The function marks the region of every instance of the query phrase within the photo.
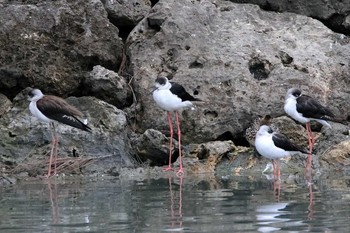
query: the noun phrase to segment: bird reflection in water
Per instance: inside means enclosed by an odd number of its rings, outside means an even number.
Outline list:
[[[55,225],[59,223],[59,219],[60,219],[58,203],[57,187],[57,183],[52,181],[51,179],[46,179],[45,181],[47,185],[49,193],[50,202],[51,206],[52,220],[52,225]],[[54,227],[53,226],[54,233],[56,228]]]
[[[282,228],[278,227],[278,223],[285,222],[289,221],[291,219],[286,218],[287,211],[285,211],[286,208],[289,203],[287,202],[283,202],[279,203],[275,203],[264,205],[257,207],[256,212],[257,212],[256,217],[259,225],[258,230],[260,232],[272,232],[280,230]]]
[[[308,220],[313,220],[313,194],[312,185],[312,181],[311,174],[308,182],[309,194],[309,199],[308,214]]]
[[[269,162],[266,167],[263,171],[262,173],[266,178],[268,180],[272,180],[273,191],[274,197],[276,202],[280,202],[281,186],[281,180],[277,178],[275,173],[271,174],[267,174],[264,172],[269,172],[274,170],[273,167],[272,163]]]
[[[267,180],[272,180],[273,192],[275,201],[278,203],[280,202],[281,190],[281,184],[282,180],[277,180],[275,176],[271,174],[265,174],[266,171],[271,170],[272,166],[272,164],[270,163],[268,163],[265,169],[262,174],[266,177]],[[307,183],[308,192],[309,202],[307,210],[307,219],[309,220],[313,220],[313,193],[312,176],[310,175],[306,183]]]
[[[169,232],[176,231],[176,232],[184,230],[183,226],[182,225],[182,187],[183,177],[181,176],[177,179],[179,179],[179,186],[178,195],[176,195],[176,191],[173,192],[172,181],[173,183],[173,179],[170,175],[168,179],[169,185],[170,204],[171,224],[170,228],[165,230]],[[176,206],[175,202],[178,198],[178,205]],[[178,211],[176,215],[176,208],[177,207],[178,207]]]

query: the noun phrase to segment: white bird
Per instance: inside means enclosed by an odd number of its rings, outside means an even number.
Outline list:
[[[280,159],[285,157],[290,156],[298,152],[307,153],[307,151],[291,142],[285,135],[274,132],[270,127],[266,125],[262,125],[258,131],[256,135],[255,146],[258,152],[263,156],[273,161],[274,177],[276,177],[276,161],[277,163],[278,174],[277,178],[280,179]]]
[[[168,120],[170,128],[170,134],[169,157],[169,163],[168,167],[163,170],[166,171],[172,170],[171,162],[172,150],[172,144],[173,130],[171,117],[170,112],[175,112],[178,133],[179,155],[180,163],[180,167],[176,174],[181,177],[184,174],[182,162],[181,147],[181,135],[180,124],[178,114],[178,110],[185,108],[193,108],[193,105],[191,101],[201,101],[189,94],[184,88],[184,87],[179,84],[174,82],[170,82],[166,77],[161,77],[156,78],[155,85],[155,89],[153,92],[153,98],[157,105],[163,109],[167,111]]]
[[[78,119],[78,117],[82,117],[83,115],[80,111],[73,106],[69,104],[63,99],[59,97],[51,95],[45,95],[38,89],[31,89],[28,94],[28,100],[31,101],[29,105],[29,109],[32,114],[41,121],[49,123],[52,135],[52,146],[50,156],[49,168],[48,172],[48,176],[51,176],[51,170],[52,160],[54,156],[54,174],[56,174],[57,149],[58,139],[55,128],[54,121],[57,121],[61,123],[66,124],[79,129],[90,132],[91,128],[85,123]]]

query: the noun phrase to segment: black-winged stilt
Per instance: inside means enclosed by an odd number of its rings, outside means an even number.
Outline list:
[[[179,84],[174,82],[170,82],[167,77],[160,76],[156,79],[155,84],[155,89],[153,92],[153,98],[156,103],[163,109],[167,111],[168,120],[170,128],[170,134],[169,157],[169,164],[167,168],[162,170],[167,171],[172,170],[171,162],[172,150],[172,144],[173,130],[171,117],[170,112],[175,112],[178,134],[179,153],[180,163],[180,167],[176,174],[178,176],[182,176],[184,173],[182,162],[181,147],[181,135],[180,124],[178,114],[178,110],[185,108],[193,108],[193,105],[191,101],[200,101],[200,99],[195,98],[186,91],[184,87]]]
[[[54,174],[56,174],[57,148],[58,139],[54,123],[55,120],[61,123],[66,124],[79,129],[90,132],[91,128],[85,123],[78,119],[78,117],[82,117],[83,115],[78,109],[73,106],[69,104],[63,99],[59,97],[51,95],[45,95],[38,89],[31,89],[28,94],[28,100],[31,101],[29,105],[30,112],[37,118],[41,121],[46,122],[50,124],[50,128],[52,132],[52,146],[50,156],[49,168],[48,172],[48,176],[51,176],[51,170],[52,160],[54,156]]]
[[[326,120],[334,120],[334,115],[330,109],[322,105],[315,99],[307,95],[302,95],[300,90],[296,88],[290,88],[287,92],[285,99],[284,110],[290,117],[299,122],[306,125],[307,135],[308,133],[309,150],[306,169],[310,169],[311,173],[312,153],[315,138],[311,130],[310,123],[311,120],[314,120],[320,123],[324,126],[331,128],[331,125]]]
[[[255,146],[258,152],[263,156],[273,161],[274,175],[274,179],[276,176],[276,162],[277,160],[278,178],[280,180],[280,158],[290,156],[298,152],[307,153],[307,151],[291,142],[285,135],[274,132],[270,127],[266,125],[262,125],[258,131],[256,135]]]

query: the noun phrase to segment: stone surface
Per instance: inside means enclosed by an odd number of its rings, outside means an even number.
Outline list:
[[[10,100],[4,95],[0,93],[0,117],[9,110],[12,104]]]
[[[349,76],[349,65],[347,58],[350,51],[349,40],[344,36],[334,33],[317,20],[291,13],[264,12],[257,6],[218,1],[184,2],[170,0],[158,2],[153,8],[151,13],[134,28],[127,41],[130,45],[127,52],[130,58],[130,68],[135,75],[133,84],[141,110],[137,114],[137,122],[141,132],[150,128],[165,131],[168,127],[165,112],[156,106],[150,93],[156,77],[160,74],[166,75],[171,79],[183,85],[189,93],[205,101],[201,106],[197,106],[195,111],[186,110],[181,112],[183,144],[203,142],[219,139],[234,139],[237,135],[242,134],[256,116],[269,114],[273,117],[285,115],[283,108],[285,92],[291,87],[301,88],[304,92],[318,98],[324,104],[330,106],[336,115],[347,117],[350,109]]]
[[[112,0],[101,0],[108,13],[110,20],[118,27],[136,26],[138,22],[144,18],[148,13],[151,9],[151,0],[128,0],[124,1]]]
[[[15,2],[1,5],[0,10],[0,62],[0,91],[12,99],[19,91],[28,86],[34,86],[46,92],[50,90],[61,96],[67,96],[72,93],[79,93],[82,79],[87,72],[92,70],[92,66],[100,64],[108,68],[116,68],[120,62],[123,44],[118,35],[118,29],[108,21],[107,14],[100,0],[90,0],[68,1],[61,0],[57,1],[51,1]]]
[[[131,86],[128,85],[127,80],[123,77],[119,76],[116,72],[109,70],[99,65],[93,67],[93,70],[89,74],[89,75],[84,81],[84,90],[83,95],[89,95],[94,96],[121,109],[126,106],[131,105],[132,101],[133,101],[132,96]]]
[[[320,161],[323,166],[329,166],[337,168],[342,170],[347,169],[347,168],[350,164],[350,138],[349,140],[340,142],[340,143],[329,148],[325,151],[323,153],[320,157],[321,157]]]
[[[309,16],[321,20],[328,26],[332,29],[336,31],[344,33],[350,36],[350,26],[349,22],[350,12],[350,1],[334,0],[330,0],[326,1],[322,0],[308,0],[310,1],[296,0],[291,1],[289,0],[230,0],[231,2],[240,3],[246,3],[257,4],[262,8],[269,11],[284,12],[292,12],[303,15]]]
[[[57,123],[56,128],[59,137],[58,154],[58,158],[70,157],[93,158],[93,163],[84,169],[89,172],[104,172],[113,167],[129,167],[134,165],[134,153],[129,138],[130,131],[127,125],[127,120],[124,112],[111,105],[92,97],[79,97],[81,98],[69,97],[67,102],[77,107],[85,114],[93,133],[86,132],[66,125]],[[7,115],[0,119],[0,134],[2,138],[0,145],[1,162],[14,165],[24,163],[30,163],[30,160],[40,159],[44,160],[48,160],[51,146],[51,134],[48,124],[39,121],[29,113],[28,102],[22,98],[18,97],[22,101],[15,101],[13,106]]]
[[[331,108],[337,116],[350,120],[350,72],[348,58],[350,51],[350,40],[346,36],[332,32],[319,21],[306,16],[289,13],[267,12],[254,5],[213,0],[191,1],[161,0],[150,9],[149,1],[104,1],[104,6],[99,0],[77,1],[1,1],[0,9],[0,92],[12,101],[10,110],[5,110],[0,120],[0,168],[4,169],[39,159],[48,160],[51,138],[48,126],[30,117],[24,89],[29,86],[39,87],[45,93],[58,95],[62,97],[88,95],[98,97],[72,97],[67,100],[84,111],[93,128],[93,133],[89,134],[67,126],[57,125],[60,137],[59,158],[93,158],[80,172],[100,172],[122,177],[123,170],[119,167],[131,167],[137,163],[162,166],[168,162],[169,128],[166,113],[154,103],[151,92],[157,75],[165,75],[184,86],[188,92],[204,101],[197,103],[196,109],[180,111],[183,150],[185,171],[189,173],[212,173],[229,158],[229,169],[224,171],[236,174],[261,172],[269,161],[255,155],[244,139],[244,132],[257,116],[271,115],[277,128],[298,144],[308,146],[304,127],[284,116],[283,106],[285,93],[291,87],[298,87],[306,94],[312,95]],[[323,161],[329,148],[339,149],[339,158],[346,157],[347,148],[336,145],[344,145],[349,139],[349,126],[332,123],[332,129],[322,129],[316,124],[311,125],[317,137],[313,157],[313,166],[316,172],[337,166]],[[347,1],[337,5],[331,2],[328,11],[316,13],[312,17],[328,20],[335,16],[347,14]],[[303,173],[306,155],[297,155],[282,162],[283,171]],[[122,28],[136,26],[129,35],[118,35],[117,20]],[[161,166],[154,169],[142,168],[134,171],[142,175],[149,172],[161,173]],[[177,145],[174,140],[173,159],[178,157]],[[120,36],[126,39],[125,54]],[[301,2],[286,3],[285,9]],[[22,169],[21,174],[34,174]],[[115,70],[120,70],[123,76],[117,75]],[[5,109],[9,102],[5,98]],[[173,166],[178,167],[178,159]]]
[[[204,173],[214,173],[216,168],[221,161],[224,156],[228,156],[229,153],[233,153],[237,148],[231,141],[215,141],[199,144],[193,144],[189,145],[189,146],[185,152],[184,159],[184,168],[186,172],[191,173],[197,174]]]

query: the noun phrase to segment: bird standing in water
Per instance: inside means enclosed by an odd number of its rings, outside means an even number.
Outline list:
[[[173,130],[171,117],[170,112],[175,112],[178,133],[179,155],[180,163],[180,167],[176,174],[178,176],[182,176],[184,173],[182,162],[181,147],[181,136],[180,123],[178,115],[178,110],[185,108],[193,107],[192,101],[200,101],[200,100],[190,95],[184,88],[184,87],[179,84],[174,82],[170,82],[167,77],[160,77],[156,78],[155,85],[155,89],[153,92],[153,98],[157,105],[163,109],[167,111],[168,120],[170,128],[170,134],[169,157],[169,164],[167,168],[162,170],[167,171],[172,170],[171,162],[172,150],[172,146]]]
[[[300,90],[296,88],[290,88],[287,92],[285,99],[284,110],[290,117],[299,122],[306,125],[307,135],[308,133],[309,150],[306,169],[311,171],[312,156],[312,152],[315,140],[314,136],[311,130],[310,123],[311,120],[314,120],[320,123],[324,126],[331,128],[331,125],[325,120],[334,120],[334,115],[329,108],[322,105],[315,99],[307,95],[302,95]]]
[[[262,125],[257,132],[255,142],[255,146],[258,152],[263,156],[273,161],[274,177],[275,179],[276,175],[276,165],[277,167],[277,179],[280,179],[280,159],[285,157],[290,156],[298,152],[307,153],[307,151],[291,142],[285,135],[274,132],[270,127],[266,125]]]
[[[78,109],[73,106],[69,104],[63,99],[59,97],[51,95],[45,95],[38,89],[31,89],[28,94],[28,100],[31,101],[29,105],[30,112],[37,118],[41,121],[49,123],[52,135],[52,144],[49,163],[48,176],[49,178],[51,175],[51,171],[52,161],[54,158],[54,174],[56,174],[57,150],[58,139],[55,127],[54,120],[64,124],[89,132],[91,131],[91,128],[85,123],[78,119],[78,117],[82,117],[83,115]]]

